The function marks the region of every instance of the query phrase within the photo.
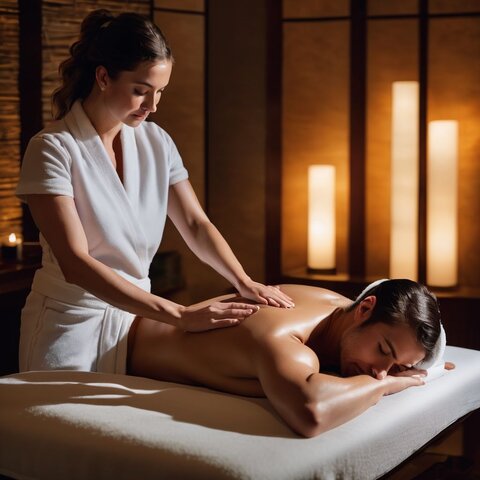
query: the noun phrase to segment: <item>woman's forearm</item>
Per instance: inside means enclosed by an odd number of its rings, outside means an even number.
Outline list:
[[[110,268],[87,254],[83,255],[76,255],[68,259],[62,270],[66,278],[67,282],[75,284],[108,303],[116,307],[134,314],[146,317],[176,326],[184,307],[175,303],[147,292],[123,278]]]
[[[238,289],[250,279],[243,268],[226,241],[216,227],[209,221],[205,221],[195,226],[191,233],[186,239],[188,246],[199,259],[213,268],[233,285]]]

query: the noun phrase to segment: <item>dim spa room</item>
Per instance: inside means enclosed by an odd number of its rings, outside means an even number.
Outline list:
[[[125,479],[360,480],[480,480],[480,45],[480,0],[0,0],[0,479],[41,480]]]

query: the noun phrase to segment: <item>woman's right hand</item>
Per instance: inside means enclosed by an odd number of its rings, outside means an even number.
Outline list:
[[[251,315],[259,310],[258,306],[250,304],[234,302],[227,303],[223,302],[214,302],[206,306],[192,305],[183,309],[178,323],[178,327],[189,332],[200,332],[219,328],[223,328],[237,325]]]

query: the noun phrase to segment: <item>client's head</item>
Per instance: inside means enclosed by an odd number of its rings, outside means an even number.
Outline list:
[[[440,314],[437,299],[425,286],[411,280],[400,279],[377,282],[362,292],[359,297],[346,309],[354,315],[355,322],[351,329],[347,330],[342,340],[341,365],[343,374],[367,373],[376,377],[382,377],[387,373],[408,368],[421,362],[428,362],[434,354],[441,331]]]

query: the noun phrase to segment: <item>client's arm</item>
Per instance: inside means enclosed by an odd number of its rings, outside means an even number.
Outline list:
[[[266,396],[288,425],[299,434],[309,437],[315,436],[334,427],[344,423],[357,416],[376,403],[384,395],[398,392],[410,386],[422,385],[423,381],[417,377],[398,377],[388,376],[379,381],[367,375],[361,375],[345,378],[319,373],[318,358],[312,350],[293,337],[287,338],[268,338],[258,353],[258,375]]]

